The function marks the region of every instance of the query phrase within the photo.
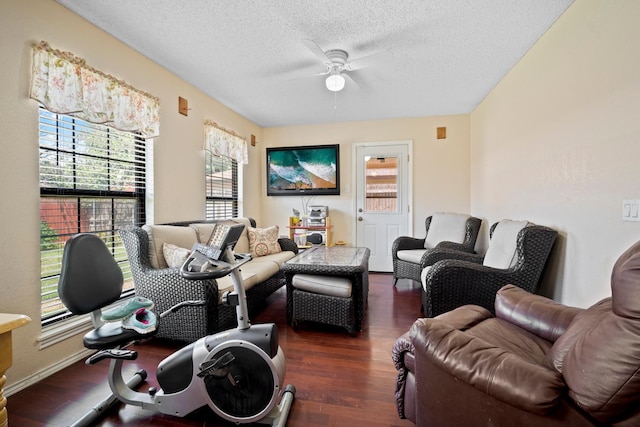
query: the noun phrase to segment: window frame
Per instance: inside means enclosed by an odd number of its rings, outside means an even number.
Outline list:
[[[49,313],[45,312],[47,304],[45,298],[54,293],[53,301],[61,303],[57,294],[57,281],[60,275],[59,264],[65,240],[72,235],[81,232],[90,232],[100,235],[104,239],[123,271],[125,278],[125,287],[121,298],[126,298],[134,293],[129,264],[117,230],[125,225],[140,225],[145,224],[147,187],[147,145],[139,133],[120,131],[102,124],[97,124],[69,115],[52,112],[40,105],[38,121],[39,142],[39,175],[41,238],[41,266],[40,271],[41,323],[44,328],[74,316],[63,307]],[[80,188],[78,175],[81,165],[91,160],[106,163],[106,188]],[[64,206],[72,206],[71,210],[77,214],[75,222],[64,220],[57,225],[65,231],[56,231],[44,218],[51,219],[45,212],[48,206],[53,206],[60,213]],[[87,201],[101,208],[100,213],[109,212],[107,222],[109,227],[89,226],[82,213]],[[132,190],[112,189],[117,185],[115,175],[124,170],[128,172],[128,179],[124,181]],[[124,148],[131,151],[129,161],[117,149],[116,140],[126,140]],[[48,250],[53,252],[54,261],[49,261],[53,267],[44,274],[43,267]],[[58,168],[64,173],[59,177],[49,178],[48,170]],[[55,239],[56,249],[45,249],[45,239]],[[42,223],[47,225],[53,233],[43,234]],[[85,166],[86,170],[99,175],[100,169],[90,169],[92,165]],[[54,167],[50,164],[43,166],[44,160],[55,158]],[[130,210],[132,214],[119,218],[120,214]],[[99,222],[94,216],[88,223],[95,224]],[[61,182],[57,185],[50,185],[56,178]],[[97,155],[94,151],[104,150],[105,154]],[[91,147],[83,153],[81,147]],[[92,143],[82,140],[88,136]]]
[[[225,219],[239,216],[240,208],[239,175],[240,166],[237,161],[229,157],[213,154],[209,150],[205,150],[205,220]],[[224,170],[216,174],[214,164],[222,164]],[[231,171],[230,177],[225,177],[224,168],[230,166]],[[222,190],[216,195],[213,194],[215,189]],[[218,186],[213,184],[218,182]]]

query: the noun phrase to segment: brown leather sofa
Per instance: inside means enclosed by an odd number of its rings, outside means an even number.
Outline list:
[[[393,349],[393,360],[399,372],[396,390],[397,405],[400,417],[409,419],[419,426],[591,426],[595,425],[640,426],[640,241],[624,253],[615,264],[611,279],[612,297],[604,299],[587,309],[568,307],[509,284],[501,288],[495,299],[495,316],[483,307],[467,305],[433,318],[418,319],[407,333],[397,340]]]

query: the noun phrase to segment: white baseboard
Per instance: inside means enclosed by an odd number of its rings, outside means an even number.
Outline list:
[[[30,375],[4,388],[3,393],[5,397],[9,397],[14,394],[21,391],[34,384],[77,362],[86,358],[95,352],[92,350],[85,349],[77,353],[57,362],[57,363]]]

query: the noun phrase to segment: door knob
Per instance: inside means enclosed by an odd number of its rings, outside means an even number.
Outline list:
[[[358,212],[363,212],[363,210],[364,209],[360,208],[359,207]]]
[[[361,216],[357,218],[359,222],[360,221],[363,221],[363,219]]]

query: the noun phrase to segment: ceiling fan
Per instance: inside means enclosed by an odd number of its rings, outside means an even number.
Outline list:
[[[303,39],[303,42],[308,49],[322,61],[326,67],[326,71],[315,75],[327,75],[325,82],[327,89],[334,92],[340,91],[344,89],[347,79],[357,87],[358,85],[347,72],[358,70],[388,60],[391,56],[390,51],[384,51],[351,61],[348,60],[349,56],[345,50],[335,49],[323,51],[315,41],[308,39]]]

